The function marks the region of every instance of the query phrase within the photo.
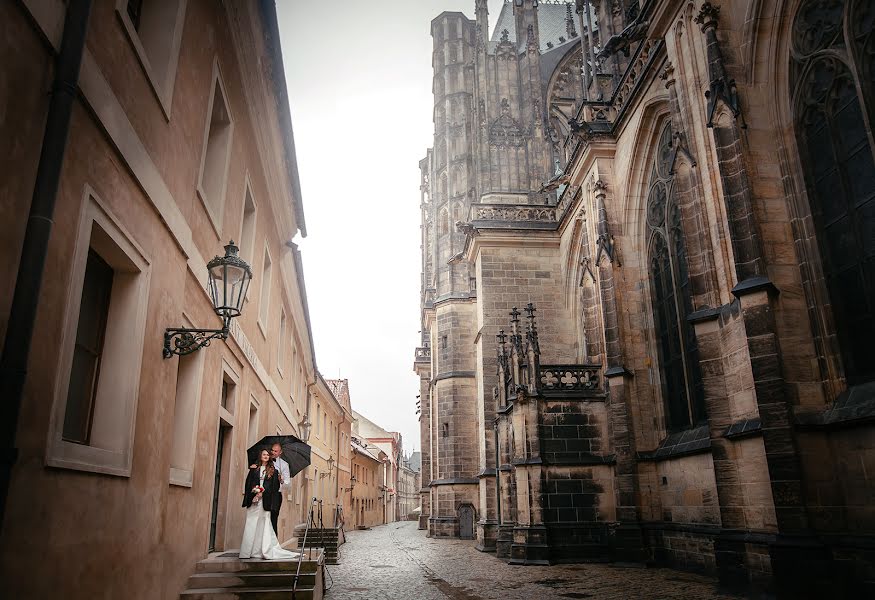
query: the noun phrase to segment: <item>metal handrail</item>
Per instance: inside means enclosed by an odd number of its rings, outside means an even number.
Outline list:
[[[296,596],[297,586],[299,581],[303,558],[304,550],[306,546],[307,537],[310,529],[310,525],[313,520],[313,507],[318,499],[314,497],[309,509],[304,534],[303,541],[301,545],[296,573],[293,588],[292,599],[294,600]],[[312,561],[312,551],[310,554],[310,558]]]

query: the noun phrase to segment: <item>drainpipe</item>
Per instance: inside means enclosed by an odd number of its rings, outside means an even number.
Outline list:
[[[3,522],[13,466],[17,459],[18,451],[15,445],[17,425],[27,374],[27,368],[45,264],[53,221],[53,216],[74,103],[77,93],[80,68],[85,45],[91,0],[68,1],[60,50],[55,62],[55,73],[29,215],[18,270],[0,366],[0,529]]]

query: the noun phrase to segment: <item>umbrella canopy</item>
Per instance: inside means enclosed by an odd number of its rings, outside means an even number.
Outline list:
[[[290,477],[293,477],[309,465],[311,461],[311,447],[300,439],[293,435],[273,435],[266,436],[247,450],[247,456],[248,464],[253,464],[257,463],[259,453],[266,448],[269,451],[274,444],[280,444],[282,451],[281,457],[289,464],[290,473]]]

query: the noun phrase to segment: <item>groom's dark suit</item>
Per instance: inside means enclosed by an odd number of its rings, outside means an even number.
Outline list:
[[[278,520],[280,509],[282,504],[283,486],[290,484],[289,466],[287,462],[279,456],[273,461],[278,475],[280,474],[283,484],[277,491],[275,501],[271,507],[271,521],[275,532],[278,536]]]

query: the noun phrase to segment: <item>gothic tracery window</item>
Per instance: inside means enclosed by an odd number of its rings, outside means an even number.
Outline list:
[[[875,157],[869,134],[875,111],[875,96],[872,89],[875,72],[875,6],[868,0],[807,0],[799,7],[793,24],[790,59],[795,129],[805,177],[812,218],[817,238],[846,378],[850,385],[875,380],[875,355],[870,346],[875,336]]]
[[[695,334],[686,317],[692,312],[688,272],[681,223],[681,216],[674,197],[673,177],[670,171],[671,143],[671,128],[668,122],[662,130],[655,159],[652,163],[646,213],[648,236],[648,264],[650,275],[651,298],[658,351],[659,367],[667,430],[674,431],[690,426],[704,419],[704,397]]]

